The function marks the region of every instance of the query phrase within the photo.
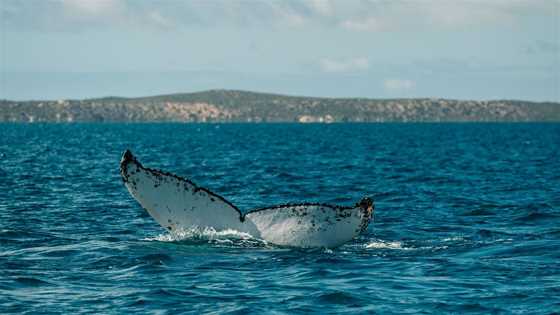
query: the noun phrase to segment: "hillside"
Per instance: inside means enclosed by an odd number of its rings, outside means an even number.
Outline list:
[[[381,99],[300,97],[230,90],[212,90],[197,93],[177,94],[135,98],[110,97],[94,99],[37,101],[0,101],[0,121],[5,122],[193,122],[381,122],[451,122],[488,121],[511,122],[540,121],[560,121],[560,104],[547,102],[541,103],[510,100],[474,101],[439,99]]]

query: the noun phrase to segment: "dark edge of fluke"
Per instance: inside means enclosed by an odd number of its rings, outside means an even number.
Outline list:
[[[159,175],[170,176],[187,183],[195,187],[194,192],[203,191],[212,196],[218,198],[233,208],[239,215],[240,222],[244,222],[247,214],[287,207],[310,206],[320,206],[330,208],[336,211],[347,210],[359,207],[362,211],[366,211],[364,218],[361,225],[361,233],[365,230],[370,223],[375,207],[372,199],[368,197],[363,198],[353,206],[344,206],[321,203],[288,203],[265,207],[250,210],[244,213],[237,207],[225,198],[204,187],[199,186],[190,180],[175,174],[156,169],[144,167],[136,158],[129,149],[126,149],[122,156],[120,163],[120,171],[121,177],[124,183],[128,183],[128,176],[127,167],[128,163],[134,163],[139,168],[149,172],[157,176]],[[363,209],[361,205],[364,202],[370,202],[373,208],[371,213],[367,213],[367,209]]]

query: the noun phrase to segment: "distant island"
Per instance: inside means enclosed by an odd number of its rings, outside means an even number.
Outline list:
[[[135,98],[109,97],[93,99],[73,100],[19,101],[0,100],[0,122],[190,122],[287,122],[310,123],[354,122],[545,122],[560,121],[560,103],[507,100],[475,101],[432,98],[397,99],[339,98],[302,97],[232,90],[211,90],[195,93],[175,94]]]

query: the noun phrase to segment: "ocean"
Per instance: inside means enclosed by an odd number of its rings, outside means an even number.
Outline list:
[[[0,314],[150,313],[155,314],[202,313],[248,314],[339,313],[533,313],[548,314],[560,311],[560,124],[122,124],[0,124]],[[236,232],[168,233],[155,222],[128,193],[119,175],[119,161],[124,150],[131,149],[144,165],[176,173],[223,196],[243,210],[290,202],[315,202],[352,205],[365,195],[375,200],[375,218],[364,235],[340,247],[331,249],[302,249],[276,246]]]

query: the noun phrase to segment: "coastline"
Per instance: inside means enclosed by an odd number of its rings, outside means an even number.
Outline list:
[[[493,100],[487,101],[455,100],[432,98],[396,99],[335,98],[303,97],[230,90],[212,90],[197,93],[175,94],[137,98],[110,97],[94,99],[72,100],[18,101],[0,100],[0,122],[25,122],[29,123],[44,122],[62,123],[85,122],[119,122],[236,123],[357,123],[418,122],[422,123],[441,122],[560,122],[560,103],[552,102],[535,102],[516,100]]]

